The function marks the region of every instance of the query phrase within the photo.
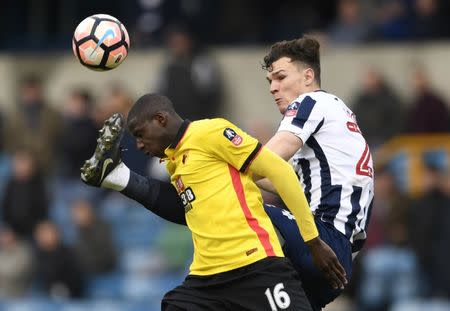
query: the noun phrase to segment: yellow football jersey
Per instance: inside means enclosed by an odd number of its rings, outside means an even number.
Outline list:
[[[190,270],[191,275],[209,275],[227,271],[248,265],[269,256],[284,256],[274,228],[264,209],[260,191],[246,170],[261,148],[261,144],[256,140],[225,119],[206,119],[192,122],[185,121],[181,127],[175,140],[165,151],[168,171],[171,176],[171,182],[176,188],[185,208],[187,225],[191,229],[194,248],[194,255]]]

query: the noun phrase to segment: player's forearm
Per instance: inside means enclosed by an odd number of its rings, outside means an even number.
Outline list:
[[[283,161],[283,168],[278,171],[272,175],[270,179],[278,193],[288,208],[295,217],[302,236],[305,242],[313,239],[318,236],[317,228],[307,200],[295,174],[289,164]]]
[[[186,225],[184,208],[174,187],[170,183],[164,182],[148,177],[144,177],[130,171],[130,177],[127,186],[120,192],[124,195],[140,203],[147,209],[166,220],[177,224]]]
[[[315,224],[314,219],[305,196],[296,176],[290,165],[281,158],[266,148],[263,148],[258,156],[254,160],[250,168],[255,173],[261,176],[265,176],[270,180],[277,192],[283,200],[286,205],[295,217],[300,230],[300,232],[305,242],[313,239],[319,235]]]

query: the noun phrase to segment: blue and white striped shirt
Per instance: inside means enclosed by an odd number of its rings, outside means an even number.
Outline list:
[[[374,193],[373,170],[372,158],[367,144],[357,125],[355,116],[342,100],[334,95],[321,91],[303,94],[291,103],[287,109],[278,130],[291,132],[302,140],[303,146],[293,157],[293,166],[299,177],[313,214],[322,221],[332,225],[349,239],[353,246],[353,251],[358,251],[366,238],[366,232],[370,215]]]

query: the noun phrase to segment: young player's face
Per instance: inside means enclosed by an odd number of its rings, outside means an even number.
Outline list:
[[[267,79],[270,85],[270,91],[279,109],[280,113],[284,114],[289,104],[299,96],[307,91],[305,83],[305,70],[309,70],[304,68],[295,62],[292,62],[290,58],[286,57],[282,57],[273,63],[267,74]]]
[[[167,147],[164,142],[164,138],[165,129],[160,122],[156,119],[149,120],[138,122],[132,122],[129,128],[130,133],[135,137],[136,141],[137,148],[142,151],[149,156],[155,156],[161,158],[165,156],[164,152]]]

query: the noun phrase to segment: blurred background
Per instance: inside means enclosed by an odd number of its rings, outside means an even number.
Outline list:
[[[442,0],[320,0],[313,1],[198,0],[1,0],[0,8],[0,310],[158,310],[163,293],[182,282],[191,260],[192,248],[189,232],[185,228],[162,221],[142,207],[117,193],[86,186],[79,181],[79,167],[94,151],[97,132],[105,118],[114,112],[126,114],[135,99],[146,92],[160,92],[171,97],[182,116],[192,120],[223,115],[265,143],[274,133],[281,118],[271,98],[261,63],[272,42],[312,34],[321,41],[322,89],[340,96],[354,112],[374,155],[376,196],[366,246],[355,260],[353,279],[345,294],[327,307],[327,311],[353,310],[372,311],[450,310],[450,182],[449,167],[450,145],[450,90],[448,86],[450,45],[450,2]],[[108,72],[93,72],[81,66],[72,54],[71,41],[74,29],[85,17],[98,13],[110,14],[122,21],[130,33],[131,47],[128,58],[120,67]],[[136,150],[132,137],[126,135],[121,143],[128,149],[124,154],[125,163],[135,171],[165,180],[167,176],[158,161],[144,157]],[[266,202],[279,203],[279,198],[264,193]]]

